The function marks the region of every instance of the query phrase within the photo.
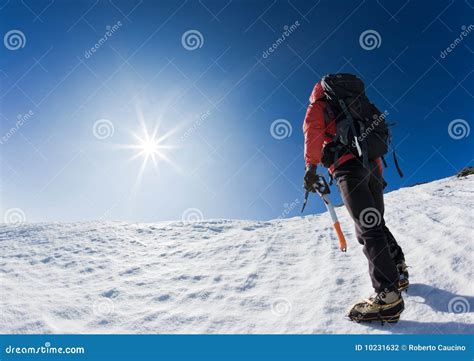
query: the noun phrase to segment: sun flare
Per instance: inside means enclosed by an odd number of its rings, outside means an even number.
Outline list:
[[[154,154],[158,152],[158,144],[154,141],[156,140],[143,140],[140,145],[142,149],[142,153],[146,156],[149,156]]]
[[[143,139],[139,138],[138,140],[137,147],[140,156],[144,156],[145,158],[150,157],[153,159],[157,156],[159,156],[160,150],[159,144],[155,138],[147,138]]]
[[[166,159],[163,151],[165,147],[160,144],[160,139],[157,138],[156,133],[156,129],[151,135],[145,128],[143,136],[139,136],[135,135],[136,140],[136,144],[132,145],[132,148],[136,149],[137,152],[134,157],[135,158],[141,157],[143,159],[142,168],[145,168],[150,159],[155,167],[156,167],[159,159]]]
[[[159,135],[157,124],[151,132],[148,127],[144,126],[146,122],[142,121],[140,130],[137,132],[132,132],[131,134],[134,139],[134,141],[124,146],[134,152],[130,160],[141,159],[141,165],[137,177],[136,185],[139,185],[146,169],[151,165],[154,170],[158,170],[160,163],[165,163],[179,170],[179,168],[169,157],[171,151],[176,147],[168,143],[168,139],[175,131],[175,129]]]

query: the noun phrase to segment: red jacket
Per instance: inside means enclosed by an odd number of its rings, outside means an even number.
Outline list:
[[[304,155],[306,166],[312,165],[316,165],[320,164],[323,147],[333,139],[329,135],[334,136],[336,132],[336,123],[334,117],[329,116],[332,113],[325,110],[327,106],[326,102],[320,100],[324,94],[321,84],[317,82],[310,96],[309,103],[303,125],[304,138]],[[342,164],[350,159],[355,158],[354,154],[345,154],[338,158],[338,165]],[[334,169],[332,165],[328,172],[333,173]],[[381,169],[381,163],[379,158],[378,160],[379,168]],[[325,120],[328,116],[331,118]]]

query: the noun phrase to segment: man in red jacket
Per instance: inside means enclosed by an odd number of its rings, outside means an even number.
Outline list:
[[[363,246],[363,251],[368,260],[369,266],[369,272],[375,293],[369,298],[354,305],[348,315],[351,319],[359,322],[377,320],[389,322],[397,322],[404,307],[401,290],[408,288],[408,274],[404,260],[404,253],[387,227],[383,218],[384,210],[383,191],[385,184],[382,174],[381,159],[371,160],[368,166],[364,166],[362,159],[351,152],[337,156],[336,164],[324,164],[329,165],[329,171],[335,178],[345,205],[355,224],[356,237]],[[307,110],[303,127],[305,142],[304,152],[306,167],[304,180],[305,190],[314,191],[314,185],[319,177],[316,173],[317,166],[321,163],[325,153],[325,147],[333,141],[336,131],[336,123],[334,114],[325,98],[324,91],[319,81],[315,86],[309,99],[310,103]]]

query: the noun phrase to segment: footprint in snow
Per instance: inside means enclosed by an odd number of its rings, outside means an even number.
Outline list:
[[[87,267],[78,272],[82,273],[80,274],[87,273],[91,273],[95,270],[91,267]]]
[[[40,261],[45,264],[49,263],[53,260],[53,256],[52,258],[51,256],[46,258],[42,260]]]
[[[166,294],[162,295],[152,298],[154,299],[151,300],[158,302],[162,302],[166,301],[170,299],[170,295]]]
[[[241,292],[243,292],[255,287],[258,276],[256,273],[253,273],[249,275],[243,285],[237,289]]]
[[[119,276],[124,276],[135,275],[141,272],[141,271],[140,267],[134,267],[119,273]]]
[[[101,294],[101,296],[108,298],[115,298],[119,295],[119,291],[115,289],[111,289],[107,291],[106,291]]]

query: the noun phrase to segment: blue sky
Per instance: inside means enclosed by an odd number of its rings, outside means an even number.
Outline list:
[[[0,6],[0,29],[4,41],[0,49],[1,213],[6,214],[14,208],[28,222],[89,220],[100,219],[143,221],[171,220],[186,217],[264,219],[298,216],[302,201],[302,178],[304,170],[302,124],[309,94],[315,82],[327,72],[354,72],[365,80],[369,97],[397,123],[393,136],[405,178],[399,178],[391,161],[385,173],[389,191],[407,185],[446,177],[472,162],[473,69],[474,34],[471,29],[474,1],[436,1],[427,6],[421,1],[143,1],[57,1],[7,2]],[[133,134],[143,137],[143,124],[150,133],[156,128],[160,146],[156,167],[151,160],[141,172],[144,157],[136,155],[140,150],[129,147],[139,143]],[[321,201],[314,197],[307,208],[308,214],[323,211]],[[272,136],[271,125],[283,124],[283,138]],[[361,33],[375,34],[375,44],[362,42]],[[340,202],[335,188],[331,197]]]

